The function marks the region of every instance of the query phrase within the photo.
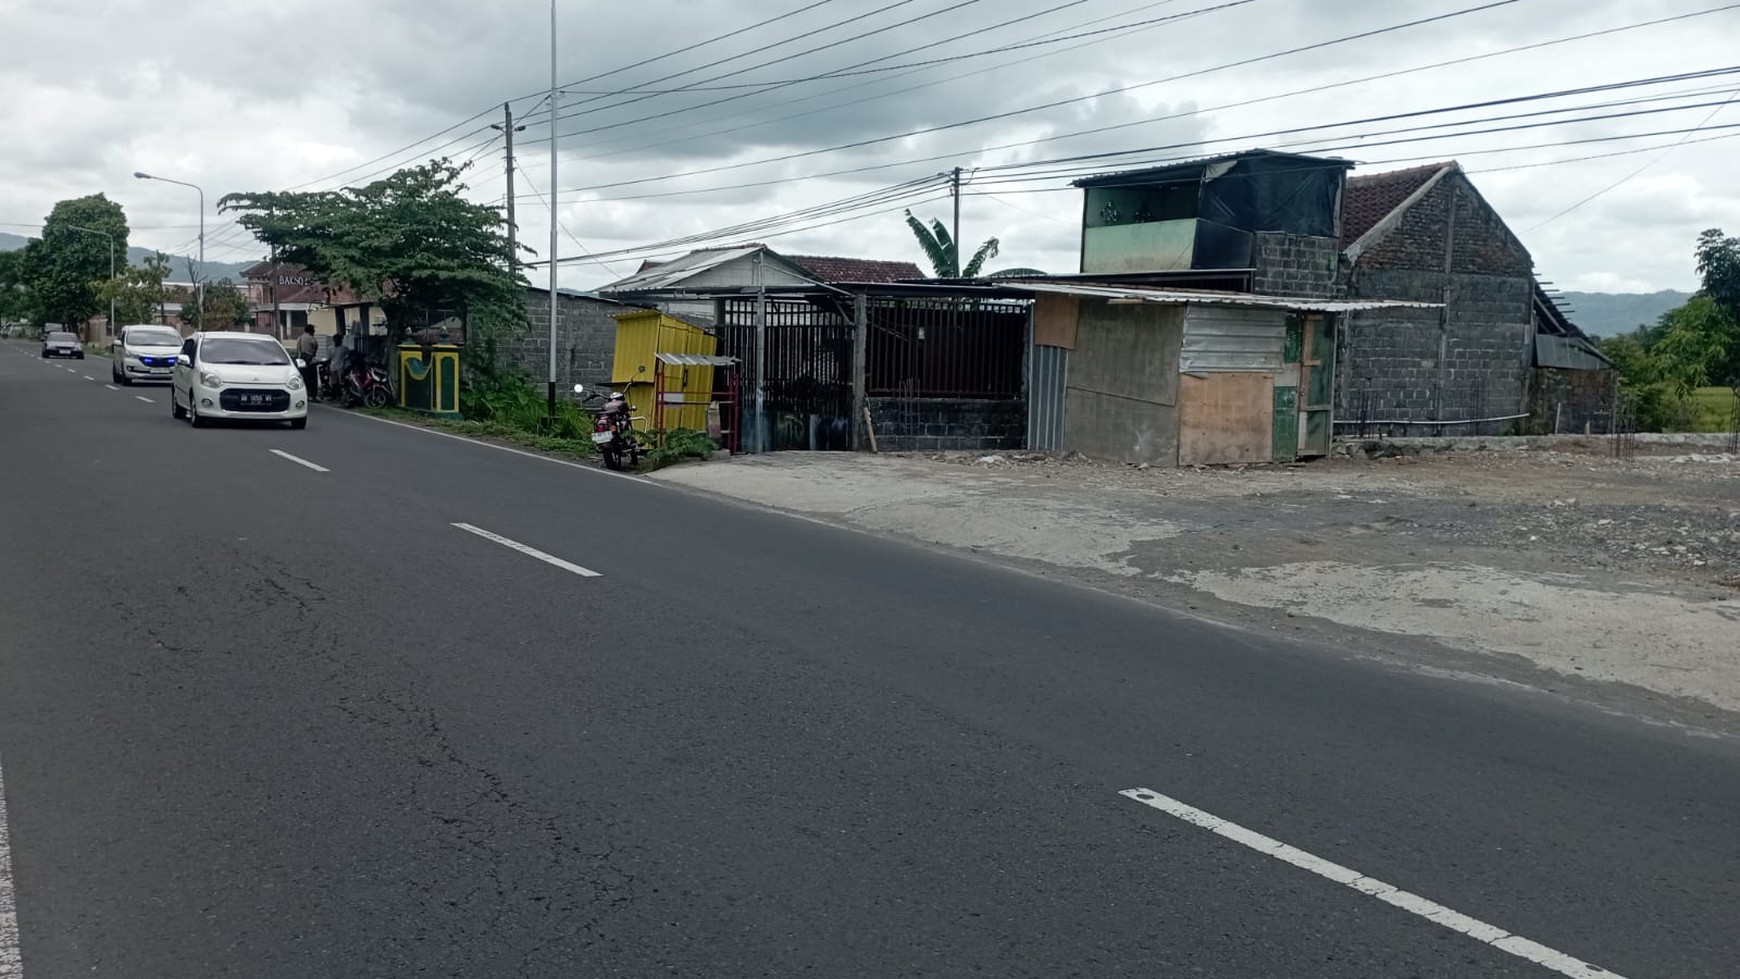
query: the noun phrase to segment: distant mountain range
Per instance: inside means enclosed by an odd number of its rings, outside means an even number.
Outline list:
[[[254,265],[256,261],[228,263],[209,261],[202,263],[185,256],[171,255],[170,281],[188,281],[190,277],[189,265],[210,282],[228,278],[240,284],[242,271]],[[10,251],[24,248],[29,240],[25,237],[0,231],[0,251]],[[129,263],[137,265],[153,254],[153,250],[140,247],[129,247],[128,252]]]
[[[1670,290],[1649,293],[1598,293],[1564,292],[1565,302],[1573,311],[1568,314],[1570,320],[1590,335],[1603,337],[1630,332],[1640,325],[1654,325],[1662,315],[1687,302],[1693,294]]]

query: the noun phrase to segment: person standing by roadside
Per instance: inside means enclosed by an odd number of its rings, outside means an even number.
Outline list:
[[[296,356],[303,362],[300,371],[308,391],[310,400],[314,400],[317,396],[318,377],[315,360],[320,348],[314,326],[310,324],[304,327],[304,333],[297,339]]]

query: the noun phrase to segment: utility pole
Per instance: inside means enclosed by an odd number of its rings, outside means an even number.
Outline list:
[[[549,339],[547,397],[547,414],[553,429],[556,412],[557,331],[559,306],[557,249],[558,245],[558,211],[557,206],[559,190],[558,157],[557,38],[557,13],[556,0],[550,0],[550,86],[549,99],[550,139],[549,244]]]
[[[515,216],[515,172],[514,133],[525,130],[525,126],[514,126],[511,103],[504,102],[504,124],[492,124],[492,128],[502,131],[505,136],[506,174],[506,214],[508,241],[508,266],[510,274],[517,274],[517,226]]]
[[[960,201],[962,168],[957,166],[952,169],[951,176],[951,187],[953,202],[953,225],[952,229],[955,271],[957,277],[963,274],[963,269],[960,233]]]

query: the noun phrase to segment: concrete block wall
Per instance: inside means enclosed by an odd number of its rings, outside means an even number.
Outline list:
[[[1361,312],[1342,318],[1336,407],[1337,419],[1356,423],[1362,415],[1370,419],[1453,420],[1511,415],[1525,411],[1528,383],[1532,280],[1393,269],[1360,273],[1355,280],[1358,295],[1449,303],[1447,316],[1435,309],[1399,309]]]
[[[877,447],[883,451],[1011,451],[1023,449],[1026,445],[1027,407],[1025,400],[869,398],[868,403],[874,424]]]
[[[564,295],[559,300],[556,340],[557,354],[557,378],[559,389],[566,390],[576,383],[604,385],[609,383],[615,347],[616,322],[612,314],[627,311],[629,307],[600,300]],[[495,344],[497,364],[501,368],[521,373],[537,381],[545,380],[548,370],[549,336],[549,293],[541,291],[530,291],[526,303],[528,324],[516,332],[496,337]]]
[[[1275,232],[1261,232],[1256,235],[1252,291],[1258,294],[1323,299],[1333,298],[1338,292],[1340,245],[1336,239],[1306,236]]]
[[[1346,298],[1398,299],[1446,304],[1446,309],[1399,309],[1356,313],[1341,318],[1335,417],[1342,423],[1356,423],[1362,414],[1371,419],[1453,420],[1512,415],[1528,411],[1532,335],[1533,265],[1530,254],[1464,176],[1452,173],[1406,211],[1394,228],[1342,267],[1342,295]],[[1447,427],[1450,434],[1498,434],[1514,423],[1492,423],[1478,428]]]

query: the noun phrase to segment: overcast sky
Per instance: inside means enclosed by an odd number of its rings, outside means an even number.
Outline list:
[[[1728,67],[1740,28],[1740,9],[1304,94],[1301,90],[1729,5],[1721,0],[1522,0],[1430,24],[1275,58],[1286,50],[1482,5],[1480,0],[996,0],[558,0],[560,97],[562,215],[562,257],[635,248],[860,195],[959,166],[971,171],[961,218],[964,239],[1002,238],[1002,264],[1075,272],[1080,199],[1062,174],[989,168],[1151,148],[1123,159],[1148,161],[1263,146],[1337,150],[1369,172],[1455,157],[1531,250],[1542,274],[1567,289],[1626,291],[1695,287],[1692,242],[1708,226],[1740,234],[1740,191],[1732,162],[1740,127],[1739,73],[1412,119],[1266,137],[1284,130]],[[548,191],[549,3],[545,0],[275,0],[271,5],[189,0],[0,1],[0,230],[29,235],[57,200],[102,191],[126,206],[135,244],[191,254],[199,215],[192,190],[131,178],[140,169],[202,185],[208,198],[208,259],[258,258],[263,249],[214,208],[224,192],[343,185],[438,153],[474,160],[471,195],[484,202],[503,198],[505,169],[496,123],[504,100],[518,99],[522,239],[546,254],[549,222],[533,191]],[[897,201],[749,236],[788,253],[922,259],[901,220]],[[591,288],[634,270],[638,256],[563,267],[562,285]],[[1479,135],[1466,130],[1662,108],[1674,110]],[[1489,118],[1618,102],[1633,104],[1483,123]],[[947,219],[949,205],[933,187],[918,213]],[[1700,133],[1605,141],[1590,140],[1701,127]],[[1401,135],[1376,133],[1448,122],[1457,126]]]

